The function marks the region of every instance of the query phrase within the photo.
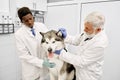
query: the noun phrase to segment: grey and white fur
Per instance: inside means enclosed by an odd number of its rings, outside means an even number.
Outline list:
[[[68,63],[67,63],[64,61],[60,59],[59,60],[59,55],[55,54],[54,53],[55,50],[65,49],[64,38],[62,37],[62,33],[60,32],[58,32],[54,30],[51,30],[45,33],[40,32],[40,33],[42,36],[42,38],[41,43],[43,48],[46,52],[46,55],[47,57],[50,61],[55,63],[57,65],[53,68],[49,68],[50,78],[50,80],[76,80],[75,77],[76,79],[75,74],[75,70],[74,66]]]

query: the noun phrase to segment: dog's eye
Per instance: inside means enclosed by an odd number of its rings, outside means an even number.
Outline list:
[[[61,41],[61,39],[59,38],[54,39],[57,41]]]
[[[48,44],[48,42],[45,43]]]
[[[55,43],[55,41],[51,42],[54,43]]]

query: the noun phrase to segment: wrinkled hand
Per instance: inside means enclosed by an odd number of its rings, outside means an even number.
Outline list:
[[[62,49],[58,50],[54,50],[56,51],[54,53],[58,55],[60,55],[60,54],[62,50]]]
[[[62,33],[62,37],[65,38],[67,37],[67,33],[65,28],[61,28],[57,31],[60,31]]]
[[[43,64],[44,67],[52,68],[55,67],[56,64],[51,62],[50,63],[48,59],[44,59]]]

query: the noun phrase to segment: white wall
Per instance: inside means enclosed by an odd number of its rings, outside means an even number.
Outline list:
[[[67,29],[68,33],[72,35],[78,33],[80,29],[79,26],[79,19],[80,15],[79,10],[79,5],[76,4],[78,3],[69,4],[65,5],[67,4],[58,4],[58,6],[56,2],[54,6],[54,4],[52,5],[48,5],[48,9],[45,19],[45,23],[47,27],[51,29],[55,29],[58,30],[58,28],[63,27]]]
[[[0,12],[9,12],[9,0],[2,0],[2,2],[0,2]]]
[[[9,0],[2,0],[4,1],[0,2],[0,24],[2,21],[2,16],[4,15],[5,16],[9,15]]]
[[[21,73],[20,72],[21,68],[20,67],[20,63],[17,56],[15,49],[15,44],[14,35],[12,34],[7,34],[3,35],[0,35],[0,80],[22,80],[20,79],[21,77]]]
[[[9,0],[9,11],[11,12],[9,12],[12,17],[13,23],[15,23],[17,13],[16,0]]]
[[[101,80],[120,80],[120,68],[119,70],[120,66],[120,49],[119,51],[120,41],[119,43],[120,39],[119,35],[120,33],[120,8],[119,10],[120,6],[120,1],[109,1],[105,2],[89,3],[84,3],[82,4],[81,17],[82,15],[81,20],[82,24],[81,25],[83,30],[83,20],[84,20],[86,15],[91,12],[94,11],[98,11],[104,14],[106,19],[105,26],[106,31],[109,39],[109,45],[107,50],[105,54],[105,61],[104,66],[103,70],[104,68],[103,79]]]

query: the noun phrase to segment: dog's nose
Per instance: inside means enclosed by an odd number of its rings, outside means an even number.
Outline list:
[[[52,48],[48,48],[48,52],[52,52]]]

